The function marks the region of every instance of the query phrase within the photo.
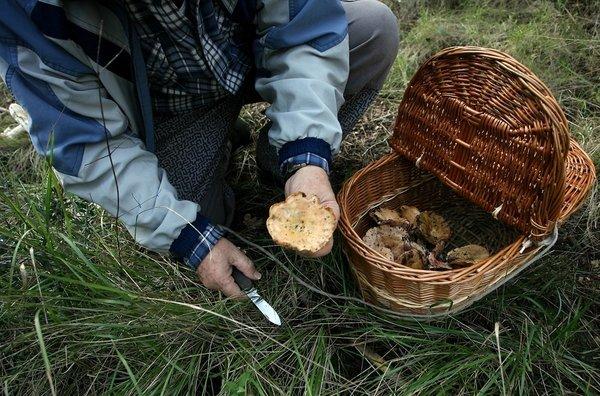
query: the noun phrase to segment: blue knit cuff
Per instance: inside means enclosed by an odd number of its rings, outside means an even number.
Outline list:
[[[325,141],[321,139],[312,137],[305,138],[289,142],[283,145],[279,151],[279,165],[280,167],[290,158],[309,153],[311,153],[325,160],[329,164],[332,158],[331,149],[330,145]]]
[[[198,214],[196,220],[184,228],[181,232],[178,238],[173,241],[170,248],[170,252],[176,257],[182,260],[193,269],[195,270],[202,261],[225,233],[220,227],[212,225],[206,217]]]

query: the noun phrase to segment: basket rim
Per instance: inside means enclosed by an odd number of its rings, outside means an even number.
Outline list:
[[[374,169],[378,168],[391,162],[406,159],[396,152],[392,152],[365,166],[345,181],[337,196],[340,207],[340,214],[339,227],[345,242],[349,244],[371,265],[377,266],[381,270],[391,275],[414,279],[420,281],[436,281],[436,283],[457,283],[483,271],[504,259],[518,255],[522,245],[528,238],[525,234],[520,234],[515,241],[501,249],[489,258],[464,268],[458,268],[444,271],[424,270],[415,269],[399,264],[387,259],[376,251],[367,246],[355,230],[347,212],[345,203],[350,199],[348,195],[352,184]],[[584,187],[580,189],[578,194],[565,195],[560,216],[555,225],[557,227],[582,205],[596,181],[595,169],[589,156],[574,139],[571,138],[569,156],[578,159],[580,163],[585,164],[590,172]],[[542,247],[533,245],[521,254],[528,255],[538,250]],[[565,177],[565,188],[568,181]]]

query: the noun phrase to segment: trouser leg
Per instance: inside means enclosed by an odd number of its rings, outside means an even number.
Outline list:
[[[349,61],[350,70],[345,92],[345,104],[339,109],[338,117],[344,137],[351,132],[358,121],[376,97],[384,82],[395,60],[398,50],[399,39],[397,21],[396,17],[387,6],[377,0],[354,0],[352,1],[342,1],[348,22],[349,48],[350,48]]]
[[[376,0],[343,0],[342,5],[345,11],[348,22],[348,33],[350,53],[349,58],[349,76],[345,92],[345,97],[352,97],[364,89],[380,90],[396,57],[398,49],[399,38],[397,20],[392,11],[384,4]]]
[[[226,173],[229,167],[231,150],[231,145],[228,141],[213,180],[200,202],[201,213],[208,218],[215,224],[230,226],[233,220],[235,209],[235,196],[233,191],[225,179]]]
[[[338,117],[344,137],[351,132],[358,121],[376,97],[384,82],[392,66],[398,50],[399,37],[396,17],[387,6],[377,0],[341,0],[348,20],[349,58],[349,76],[344,94],[346,103],[339,109]],[[270,122],[260,131],[257,143],[256,154],[258,167],[265,175],[279,183],[283,182],[279,175],[277,154],[275,148],[269,144],[268,135]]]
[[[193,201],[200,205],[200,213],[208,218],[215,224],[230,225],[233,218],[235,202],[233,192],[224,180],[230,157],[231,145],[228,139],[228,134],[239,114],[242,104],[241,98],[231,97],[223,100],[211,107],[183,114],[179,114],[166,118],[161,118],[156,121],[155,133],[156,137],[156,153],[160,166],[166,171],[169,182],[174,186],[180,199]]]

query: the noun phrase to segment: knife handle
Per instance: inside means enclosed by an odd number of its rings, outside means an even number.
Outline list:
[[[251,280],[235,267],[233,267],[232,275],[236,283],[240,288],[243,291],[249,290],[253,288],[253,284]]]

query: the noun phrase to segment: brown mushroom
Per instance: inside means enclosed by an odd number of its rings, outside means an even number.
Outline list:
[[[415,269],[423,269],[425,265],[426,259],[425,252],[422,247],[417,244],[413,242],[405,242],[402,244],[398,245],[390,250],[394,255],[394,261],[399,264]]]
[[[401,217],[399,213],[395,210],[388,208],[381,207],[373,210],[369,213],[372,219],[379,225],[383,225],[398,226],[405,228],[411,227],[407,219]]]
[[[419,209],[413,206],[404,205],[400,208],[399,212],[400,216],[405,219],[410,223],[412,227],[416,227],[417,225],[417,219],[420,214],[421,213]]]
[[[428,269],[433,270],[448,270],[453,268],[446,262],[441,260],[440,260],[435,256],[434,252],[430,252],[427,258],[428,260]]]
[[[419,214],[417,218],[417,226],[420,234],[425,240],[433,245],[437,245],[440,242],[444,242],[449,240],[451,235],[451,229],[443,217],[432,211],[426,211]]]
[[[449,252],[446,257],[449,264],[455,266],[462,267],[469,266],[477,262],[488,258],[490,255],[489,251],[484,247],[475,244],[471,244],[454,249]]]

